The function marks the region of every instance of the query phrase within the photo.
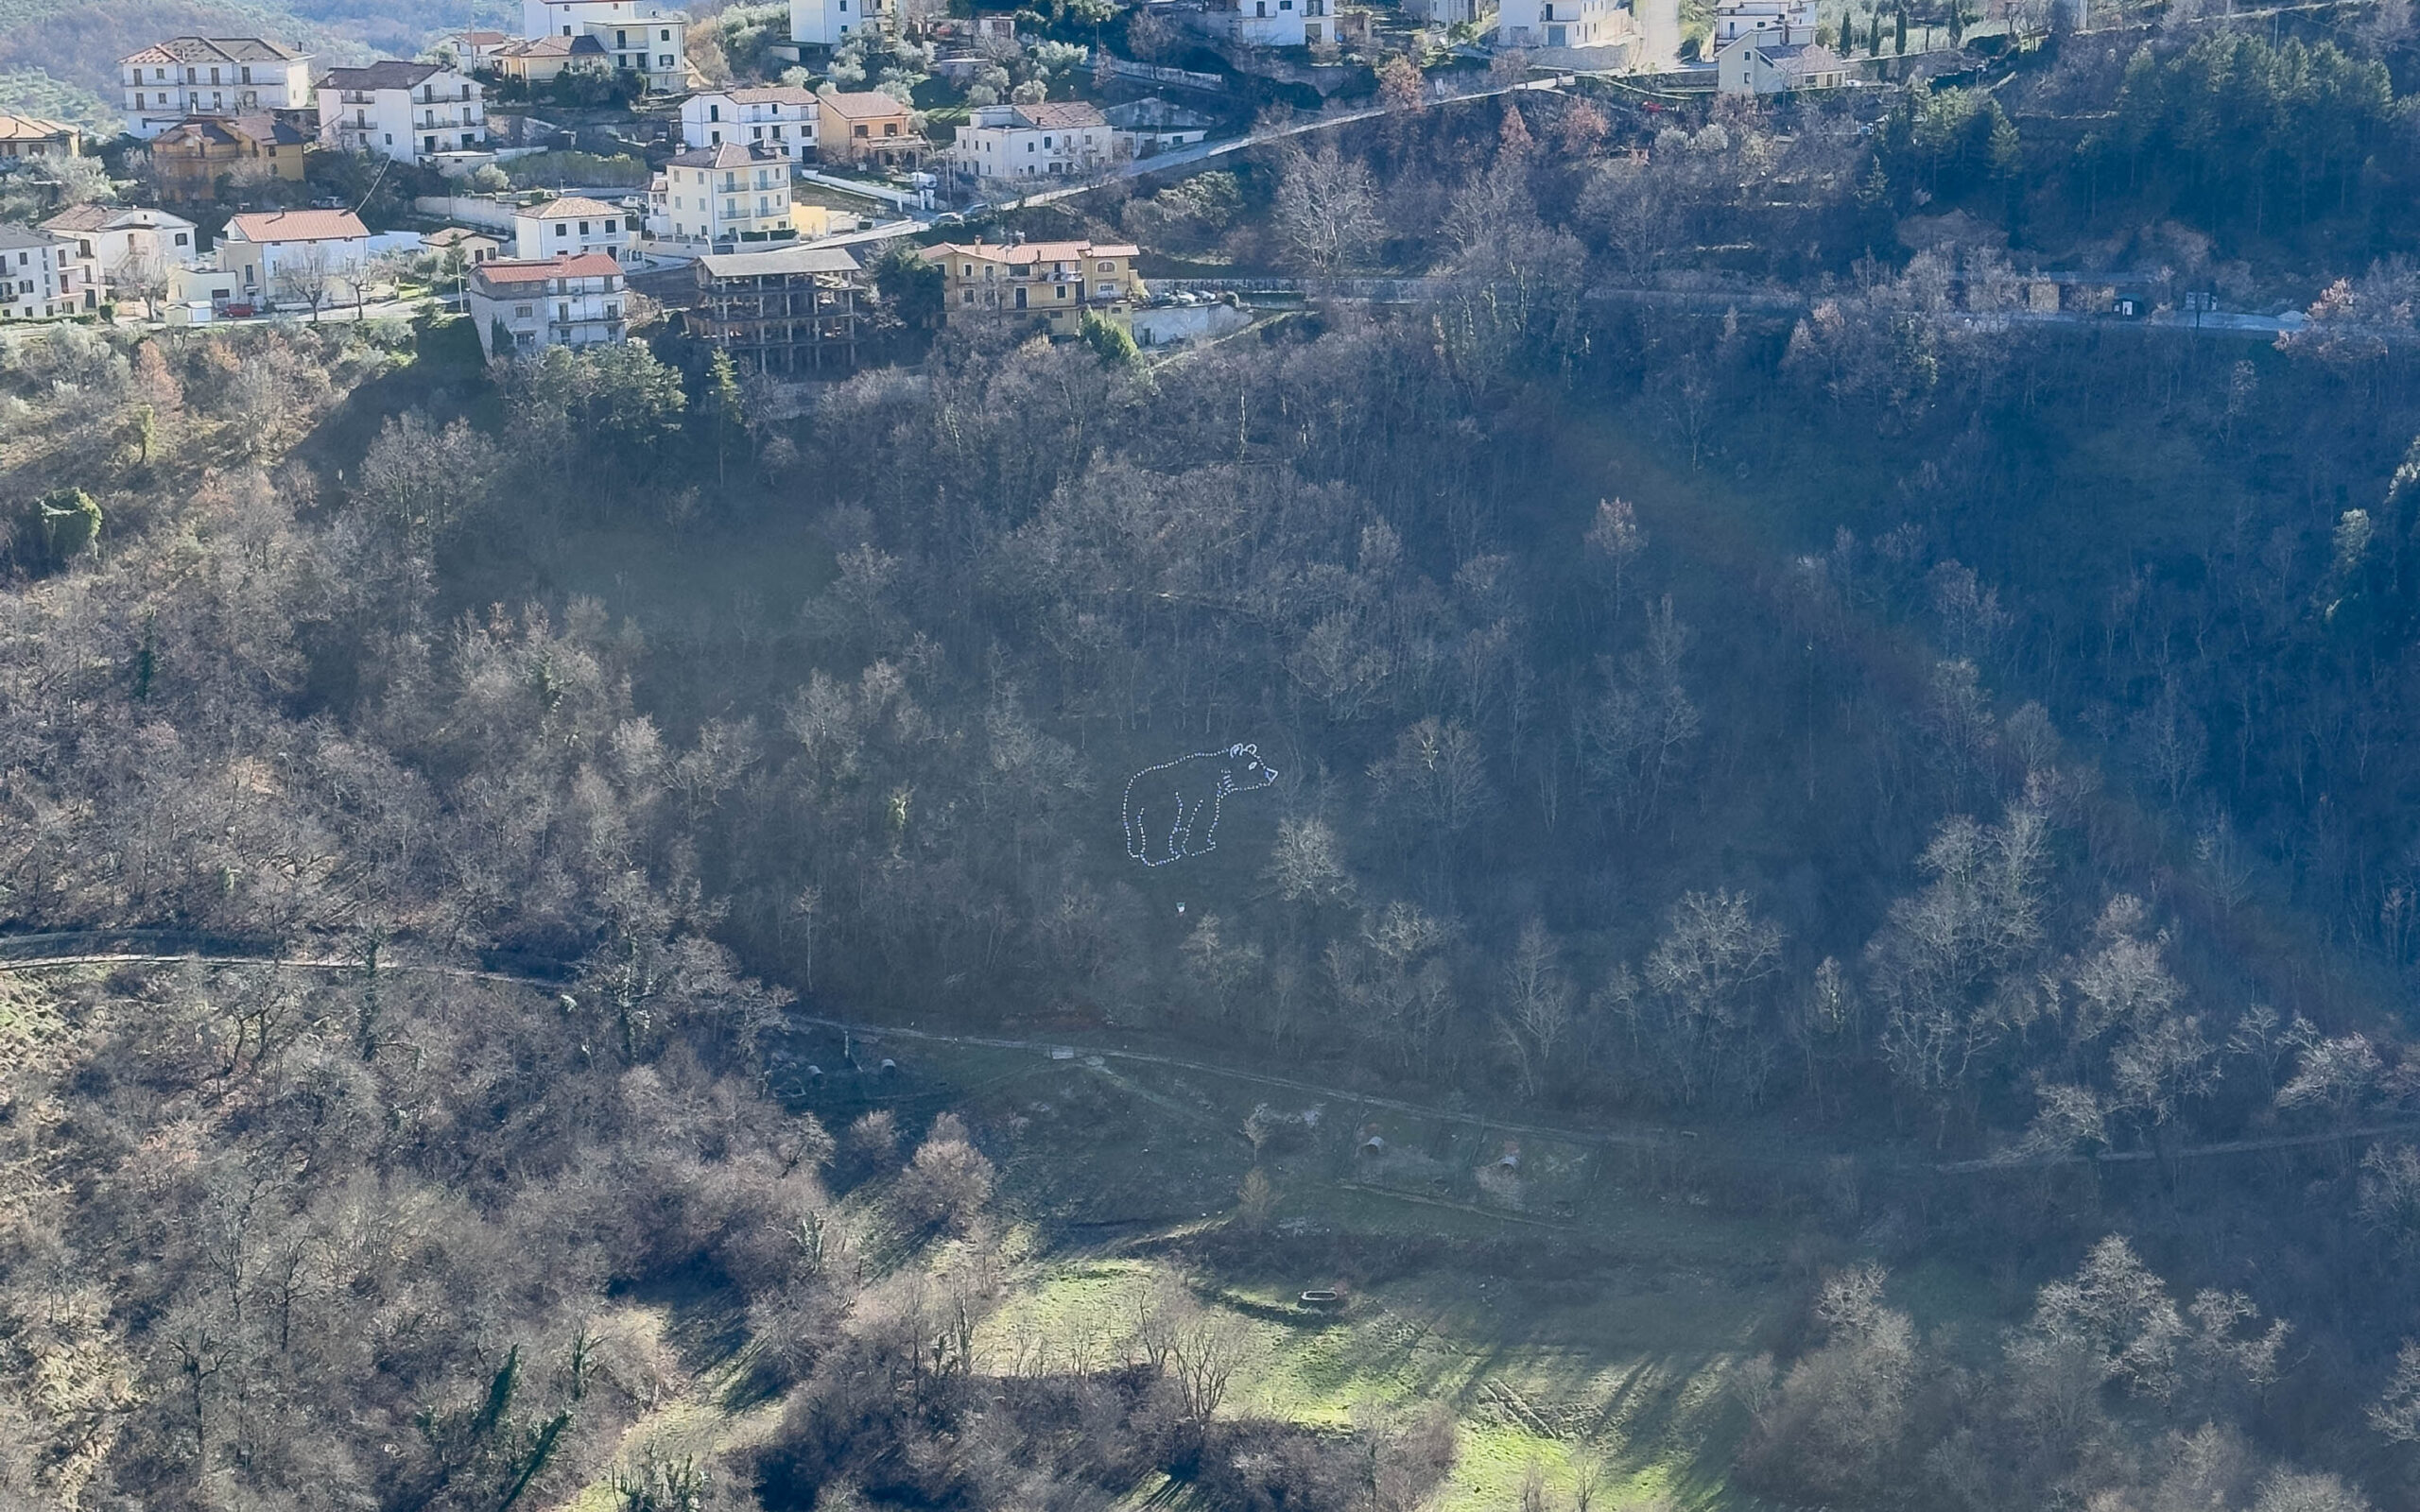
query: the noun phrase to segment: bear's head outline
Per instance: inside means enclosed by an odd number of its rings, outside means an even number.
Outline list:
[[[1224,754],[1229,758],[1229,764],[1219,776],[1219,792],[1225,794],[1269,786],[1278,779],[1278,771],[1258,760],[1256,744],[1238,744],[1230,747]]]

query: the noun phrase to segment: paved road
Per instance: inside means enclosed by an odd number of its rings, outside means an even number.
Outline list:
[[[2013,310],[1991,313],[1949,311],[1949,318],[1973,329],[1995,331],[2024,325],[2133,327],[2273,340],[2280,335],[2304,331],[2308,323],[2300,311],[2271,315],[2238,312],[2204,312],[2198,318],[2189,312],[2167,311],[2136,319],[2076,311],[2043,312]],[[1154,287],[1177,289],[1294,292],[1357,302],[1419,303],[1449,297],[1455,281],[1439,275],[1400,278],[1350,278],[1321,282],[1295,278],[1150,280]],[[1812,302],[1808,296],[1791,291],[1652,288],[1602,285],[1588,288],[1582,297],[1591,301],[1680,305],[1714,315],[1729,309],[1781,311],[1804,310]],[[2362,327],[2345,333],[2398,344],[2420,338],[2420,333],[2406,328]]]
[[[1180,169],[1273,142],[1390,114],[1391,107],[1381,105],[1328,114],[1261,129],[1240,137],[1197,143],[1149,157],[1129,160],[1093,180],[1031,194],[995,207],[1003,212],[1056,202],[1089,193],[1108,182]],[[1577,77],[1568,74],[1487,89],[1438,95],[1426,103],[1430,107],[1490,98],[1522,91],[1552,92],[1572,86]]]

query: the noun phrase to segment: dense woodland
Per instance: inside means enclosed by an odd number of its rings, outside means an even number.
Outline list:
[[[2338,43],[2177,28],[2110,49],[2077,38],[2017,100],[1919,90],[1864,133],[1847,117],[1647,119],[1569,97],[1392,117],[1336,144],[1074,213],[1191,255],[1258,256],[1320,275],[1409,266],[1441,280],[1428,304],[1331,302],[1171,359],[959,330],[795,404],[678,338],[482,374],[459,324],[327,323],[147,335],[71,327],[0,336],[0,491],[10,524],[0,624],[0,913],[12,932],[147,929],[312,967],[167,965],[0,980],[0,1497],[24,1507],[551,1506],[613,1467],[622,1507],[1089,1507],[1167,1469],[1216,1507],[1417,1507],[1454,1458],[1450,1414],[1397,1411],[1315,1434],[1226,1401],[1233,1342],[1179,1290],[1151,1301],[1102,1359],[1009,1372],[971,1345],[1004,1283],[989,1128],[873,1115],[830,1128],[772,1091],[789,1013],[1118,1032],[1416,1097],[1489,1099],[1546,1123],[1686,1125],[1699,1181],[1803,1235],[1806,1318],[1739,1373],[1738,1484],[1781,1504],[2332,1512],[2418,1499],[2420,1091],[2404,1006],[2420,965],[2420,836],[2412,811],[2420,494],[2411,269],[2392,259],[2415,168],[2393,33]],[[598,1322],[613,1298],[680,1285],[728,1296],[778,1428],[719,1459],[660,1458],[619,1438],[682,1366],[666,1341]],[[2108,323],[2013,322],[2019,265],[2090,248],[2232,288],[2317,291],[2308,331],[2276,344]],[[1214,851],[1152,870],[1125,852],[1119,795],[1150,764],[1248,741],[1278,780],[1227,801]],[[1927,1264],[1990,1277],[1997,1321],[1923,1330],[1898,1288]],[[2046,169],[2031,110],[2114,112]],[[930,295],[891,265],[882,285],[905,334]]]

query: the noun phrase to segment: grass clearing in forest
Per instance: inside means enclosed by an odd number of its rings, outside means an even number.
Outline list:
[[[1461,1457],[1435,1505],[1455,1512],[1516,1508],[1532,1463],[1563,1497],[1585,1466],[1597,1466],[1603,1505],[1667,1498],[1681,1507],[1752,1507],[1725,1475],[1747,1418],[1730,1387],[1734,1365],[1761,1351],[1801,1307],[1803,1287],[1785,1266],[1782,1227],[1728,1218],[1680,1188],[1653,1191],[1610,1152],[1523,1140],[1524,1191],[1485,1179],[1506,1141],[1465,1124],[1391,1112],[1367,1120],[1335,1099],[1319,1121],[1335,1134],[1274,1142],[1259,1161],[1276,1190],[1264,1229],[1240,1232],[1235,1191],[1254,1159],[1239,1129],[1267,1090],[1211,1074],[1121,1063],[1046,1062],[1025,1077],[1006,1074],[1031,1053],[915,1045],[921,1075],[962,1081],[1002,1171],[1002,1199],[1049,1238],[1011,1277],[1011,1296],[977,1337],[994,1370],[1096,1368],[1121,1361],[1140,1305],[1170,1278],[1236,1322],[1249,1340],[1226,1409],[1341,1431],[1358,1415],[1444,1402],[1460,1419]],[[1362,1126],[1375,1121],[1404,1148],[1400,1160],[1369,1161],[1349,1152]],[[1305,1309],[1300,1292],[1326,1285],[1346,1293],[1340,1312]]]

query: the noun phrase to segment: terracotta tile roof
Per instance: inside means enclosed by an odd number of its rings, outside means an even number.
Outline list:
[[[927,261],[940,261],[951,256],[1013,266],[1102,258],[1132,258],[1140,254],[1137,247],[1125,244],[1095,244],[1078,241],[1019,243],[1015,244],[942,244],[925,249],[922,254]]]
[[[232,132],[251,139],[257,145],[296,146],[307,145],[311,140],[309,136],[269,113],[261,112],[226,118],[219,124]]]
[[[522,60],[584,57],[605,58],[607,50],[600,40],[584,32],[569,37],[555,35],[515,42],[499,49],[496,56]]]
[[[44,141],[74,134],[78,129],[63,123],[37,117],[0,112],[0,141]]]
[[[97,232],[103,229],[116,213],[115,208],[94,204],[86,204],[73,207],[39,224],[43,230],[68,234]]]
[[[239,215],[230,222],[229,231],[254,244],[366,238],[370,233],[355,215],[348,211],[317,210],[294,210]]]
[[[53,235],[13,224],[0,223],[0,248],[31,249],[54,246],[64,246],[72,248],[74,244]]]
[[[364,67],[331,68],[319,81],[320,87],[349,91],[409,90],[446,69],[438,64],[384,60]]]
[[[704,92],[707,97],[717,96],[744,104],[769,103],[809,106],[816,104],[818,98],[814,92],[801,87],[777,85],[734,88],[718,91]]]
[[[564,197],[538,206],[522,208],[515,212],[515,218],[528,217],[544,219],[585,216],[618,219],[628,214],[620,208],[584,197]]]
[[[231,62],[294,61],[308,56],[260,37],[233,37],[212,38],[187,36],[171,39],[121,59],[121,63],[152,63],[200,64]]]
[[[834,93],[819,95],[821,108],[847,119],[873,119],[909,113],[909,108],[887,94],[877,92]]]
[[[592,253],[544,260],[510,260],[486,263],[473,270],[474,280],[499,285],[543,283],[562,278],[619,277],[623,271],[620,263],[606,253]]]
[[[732,169],[754,165],[786,164],[786,159],[753,145],[724,143],[712,146],[684,152],[668,160],[668,165],[693,168]]]
[[[1108,122],[1098,108],[1086,102],[1041,102],[1014,106],[1018,114],[1032,127],[1045,129],[1096,127],[1105,127]]]

